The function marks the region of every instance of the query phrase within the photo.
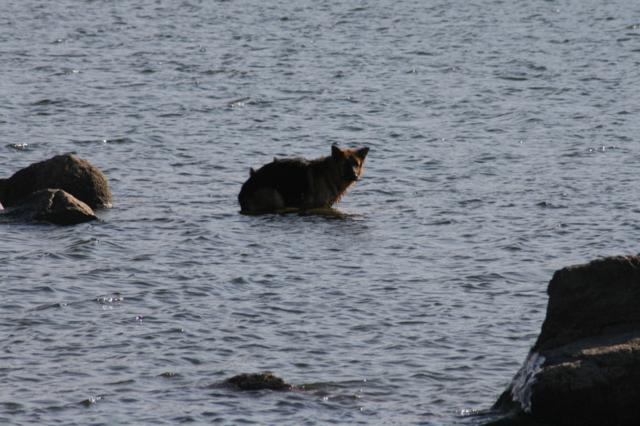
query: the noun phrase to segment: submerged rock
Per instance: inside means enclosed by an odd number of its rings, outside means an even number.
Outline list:
[[[47,160],[33,164],[17,172],[9,178],[0,180],[0,202],[7,208],[18,204],[22,199],[39,190],[50,188],[62,189],[93,209],[100,208],[108,208],[112,206],[112,195],[106,177],[100,170],[87,161],[70,154],[56,156]]]
[[[289,390],[293,387],[288,384],[282,379],[269,373],[245,373],[230,378],[224,381],[224,383],[242,391],[269,390],[282,391]]]
[[[547,313],[541,332],[523,367],[493,408],[510,414],[492,425],[605,425],[640,425],[640,301],[640,256],[621,256],[602,259],[583,265],[568,267],[556,272],[548,287],[549,299]]]
[[[2,214],[3,218],[28,222],[35,221],[41,221],[61,225],[71,225],[85,222],[97,219],[93,211],[89,206],[63,190],[57,189],[43,189],[30,194],[12,207],[6,209]]]

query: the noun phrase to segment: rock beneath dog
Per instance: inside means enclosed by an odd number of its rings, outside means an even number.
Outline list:
[[[565,268],[555,273],[548,287],[549,299],[547,313],[541,332],[524,365],[495,405],[495,409],[510,414],[492,425],[546,424],[561,425],[640,425],[640,310],[640,256],[620,256],[601,259],[587,264]]]
[[[0,214],[3,218],[28,222],[47,222],[60,225],[70,225],[82,223],[97,219],[93,211],[89,206],[63,190],[57,189],[43,189],[30,194],[26,197],[21,199],[20,202],[5,210]]]
[[[7,208],[15,205],[31,194],[39,190],[49,188],[62,189],[93,209],[100,208],[110,208],[112,204],[112,195],[106,177],[99,169],[88,162],[71,154],[65,154],[56,156],[47,160],[33,164],[17,172],[11,177],[0,182],[0,202]]]
[[[244,373],[227,379],[224,383],[242,391],[268,390],[281,391],[289,390],[293,387],[284,381],[284,380],[269,373]]]

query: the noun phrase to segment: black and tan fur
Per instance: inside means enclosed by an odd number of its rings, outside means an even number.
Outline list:
[[[249,178],[243,185],[238,198],[241,206],[241,213],[263,213],[278,212],[290,209],[305,211],[312,209],[330,208],[334,204],[339,201],[349,188],[359,179],[363,172],[363,164],[370,148],[342,149],[334,145],[331,148],[331,155],[312,160],[297,158],[274,159],[274,161],[265,165],[256,171],[251,169]]]

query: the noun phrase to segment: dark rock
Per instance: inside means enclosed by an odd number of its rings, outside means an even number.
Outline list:
[[[1,211],[2,207],[1,201],[4,200],[4,195],[6,183],[7,179],[4,179],[0,178],[0,209]]]
[[[251,391],[267,389],[268,390],[282,391],[291,389],[291,385],[287,384],[284,380],[269,373],[244,373],[225,380],[225,384],[230,385],[239,390],[246,391]]]
[[[7,208],[15,205],[30,194],[39,190],[49,188],[55,188],[64,190],[93,209],[98,208],[109,208],[112,204],[112,196],[105,175],[97,168],[86,161],[71,154],[64,154],[41,162],[35,163],[17,172],[11,177],[0,182],[0,202]]]
[[[640,311],[638,303],[640,299],[640,257],[620,256],[594,261],[588,264],[564,268],[555,273],[548,287],[549,300],[546,317],[539,336],[533,350],[538,351],[565,345],[585,337],[640,330]]]
[[[612,425],[640,425],[640,321],[640,257],[635,256],[604,258],[587,264],[565,268],[556,272],[548,287],[549,299],[547,313],[541,332],[524,365],[495,405],[494,409],[510,412],[510,416],[493,424]]]
[[[1,215],[4,219],[8,219],[24,221],[28,222],[33,221],[40,221],[63,225],[69,225],[81,223],[97,219],[92,209],[84,203],[63,190],[57,189],[43,189],[30,194],[18,203],[9,208],[5,209]]]

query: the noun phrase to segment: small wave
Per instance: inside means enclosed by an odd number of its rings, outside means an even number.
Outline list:
[[[0,402],[0,407],[2,407],[4,412],[5,411],[11,414],[16,413],[21,411],[25,408],[23,404],[12,402]]]
[[[29,104],[32,106],[44,106],[55,105],[64,103],[64,100],[54,100],[46,98]]]
[[[50,303],[47,303],[39,305],[32,309],[29,310],[31,311],[43,311],[51,309],[59,309],[67,306],[69,305],[65,302],[54,302]]]
[[[597,147],[592,147],[588,148],[586,152],[590,154],[593,153],[602,153],[611,152],[617,149],[617,147],[615,146],[603,146],[605,145]]]
[[[544,201],[542,201],[538,203],[535,206],[547,209],[562,209],[567,208],[567,206],[554,204],[550,202]]]
[[[102,400],[102,396],[92,396],[80,402],[80,405],[82,405],[86,407],[88,407],[92,406],[96,404],[101,400]]]
[[[118,304],[124,301],[124,297],[119,293],[115,293],[111,295],[105,295],[99,296],[95,299],[99,304],[104,305]]]
[[[526,81],[530,79],[524,74],[521,75],[498,75],[497,78],[502,80],[513,81]]]
[[[246,106],[252,98],[250,97],[245,97],[234,100],[228,102],[227,105],[230,108],[240,108]]]
[[[12,143],[14,144],[10,144],[6,145],[6,147],[17,151],[29,151],[33,149],[33,144],[23,143]]]
[[[412,51],[408,53],[410,54],[420,56],[434,56],[434,53],[426,51],[420,50],[416,50],[418,51]]]
[[[117,138],[90,139],[74,140],[73,143],[78,144],[84,145],[101,144],[114,144],[118,145],[123,144],[129,144],[134,143],[133,139],[126,137],[115,137]]]

